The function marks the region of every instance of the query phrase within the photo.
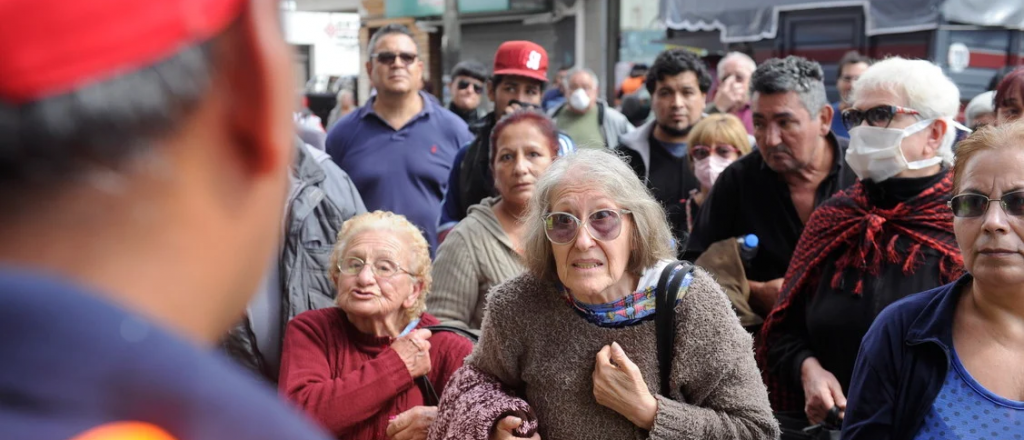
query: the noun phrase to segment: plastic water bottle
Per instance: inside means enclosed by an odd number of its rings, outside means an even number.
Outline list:
[[[747,235],[739,237],[737,239],[740,257],[745,267],[749,270],[749,267],[752,260],[756,255],[759,243],[759,238],[754,234],[747,234]]]

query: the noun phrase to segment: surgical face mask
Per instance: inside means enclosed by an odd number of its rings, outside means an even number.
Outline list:
[[[587,110],[590,104],[590,98],[586,91],[582,88],[578,88],[571,94],[569,100],[569,104],[576,110],[581,112]]]
[[[707,157],[694,162],[694,167],[696,176],[703,188],[711,188],[718,177],[733,161],[722,157],[716,154],[712,154]]]
[[[928,128],[936,119],[925,119],[903,129],[886,128],[870,126],[858,126],[849,130],[850,138],[850,143],[846,153],[846,161],[860,179],[881,182],[893,177],[906,170],[914,170],[923,169],[941,163],[943,159],[939,156],[927,159],[912,162],[908,162],[903,153],[901,147],[902,141],[907,137]],[[951,125],[946,129],[954,129]]]

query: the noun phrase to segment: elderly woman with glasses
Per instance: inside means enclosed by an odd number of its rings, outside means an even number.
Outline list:
[[[663,270],[675,254],[665,212],[627,165],[612,153],[601,150],[583,150],[555,161],[537,183],[527,218],[525,248],[527,272],[492,289],[482,327],[482,338],[442,398],[437,421],[430,434],[431,439],[505,439],[517,436],[566,440],[588,438],[621,439],[775,439],[779,434],[751,352],[752,340],[738,322],[724,293],[709,275],[699,268],[687,276],[674,296],[675,328],[667,396],[663,395],[655,339],[655,287]]]
[[[281,393],[297,404],[337,438],[375,440],[384,439],[423,439],[436,414],[436,398],[472,349],[472,343],[464,337],[450,333],[431,334],[425,327],[438,324],[438,320],[424,312],[426,296],[431,286],[431,267],[427,242],[419,230],[402,216],[388,212],[377,211],[354,217],[343,224],[332,257],[331,277],[337,287],[336,307],[305,312],[294,318],[288,325],[285,333],[279,384]]]
[[[842,439],[888,439],[1021,438],[1024,433],[1024,319],[1024,147],[1024,123],[1016,122],[983,129],[961,142],[957,150],[950,207],[956,239],[968,274],[950,284],[907,297],[884,310],[864,337],[854,370]]]
[[[852,137],[844,160],[860,179],[855,184],[826,201],[811,214],[793,254],[778,301],[764,323],[759,356],[767,365],[766,377],[774,409],[796,422],[818,424],[824,422],[835,430],[842,418],[857,352],[867,329],[885,307],[910,293],[926,290],[952,281],[960,275],[962,261],[953,236],[952,219],[945,205],[952,191],[951,150],[957,125],[953,122],[960,105],[958,88],[938,66],[927,61],[895,57],[873,64],[860,77],[852,93],[852,105],[842,115]]]

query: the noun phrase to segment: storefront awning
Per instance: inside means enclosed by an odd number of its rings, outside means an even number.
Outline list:
[[[778,34],[779,12],[816,9],[828,9],[842,7],[864,7],[867,36],[875,35],[911,32],[936,29],[942,21],[942,5],[950,0],[911,0],[889,1],[847,0],[826,1],[800,0],[771,0],[767,1],[737,0],[661,0],[660,15],[665,24],[671,29],[689,31],[721,31],[721,41],[728,43],[774,39]],[[960,3],[976,3],[988,5],[994,0],[955,0]],[[996,0],[996,3],[1012,4],[1021,0]],[[1013,4],[1019,10],[1022,6]]]
[[[943,15],[948,21],[983,26],[989,26],[1013,29],[1024,30],[1024,3],[1019,0],[947,0],[942,8]]]

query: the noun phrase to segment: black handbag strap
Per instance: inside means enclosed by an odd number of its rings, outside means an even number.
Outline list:
[[[478,342],[479,337],[466,329],[459,327],[447,325],[436,325],[424,327],[424,329],[429,330],[433,333],[442,332],[449,332],[458,334],[467,338],[471,340],[474,344]]]
[[[415,379],[423,397],[425,406],[438,406],[440,398],[432,384],[427,376],[422,376]],[[479,340],[478,336],[463,328],[447,325],[436,325],[423,327],[433,333],[442,332],[448,332],[458,334],[469,339],[475,344]]]
[[[663,270],[658,283],[656,291],[655,318],[657,353],[659,365],[661,396],[670,397],[670,380],[675,338],[675,304],[680,287],[687,274],[691,273],[693,269],[692,263],[685,261],[674,261],[666,266]]]

